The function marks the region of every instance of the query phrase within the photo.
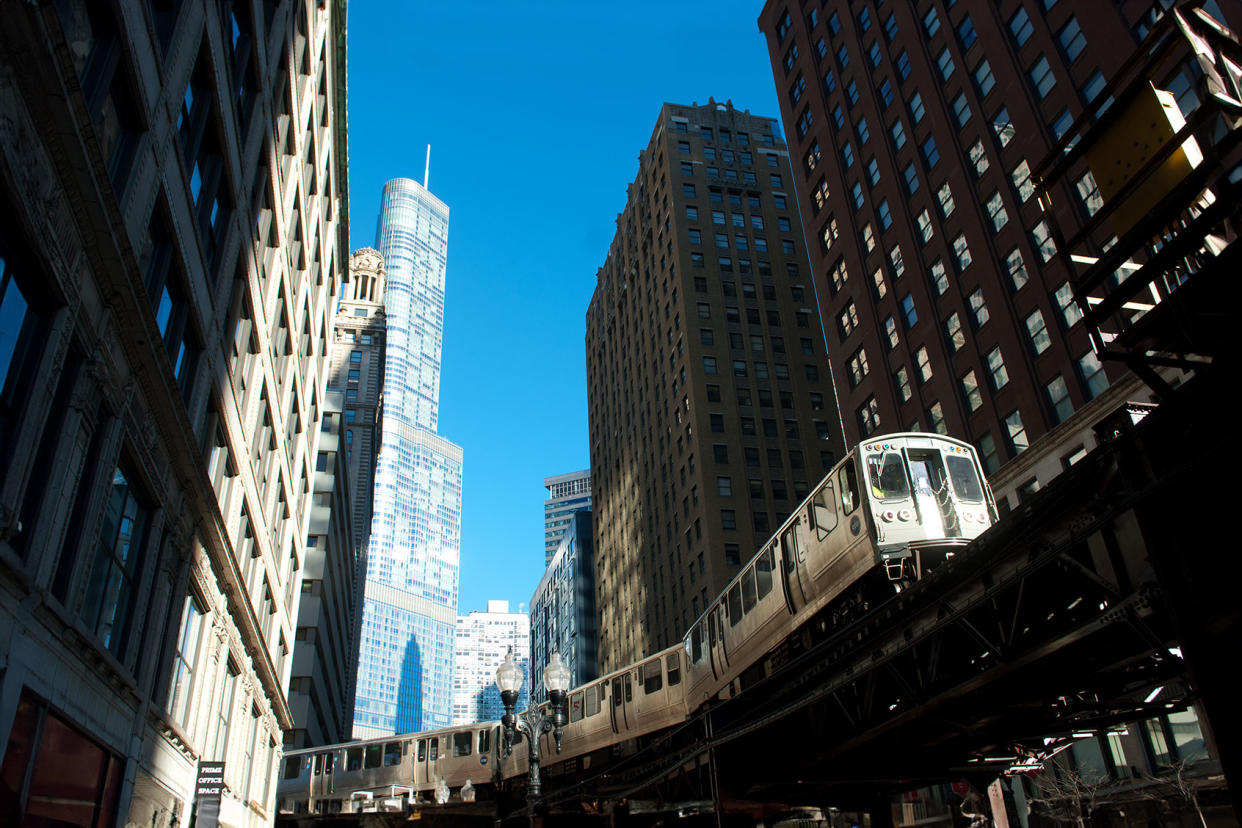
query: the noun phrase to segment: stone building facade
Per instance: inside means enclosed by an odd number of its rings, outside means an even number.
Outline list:
[[[331,315],[346,276],[345,2],[246,0],[205,3],[63,1],[4,5],[0,43],[0,652],[0,812],[33,821],[54,816],[81,824],[188,825],[198,763],[223,761],[220,820],[236,826],[270,824],[274,814],[273,773],[284,731],[294,725],[287,694],[325,400]]]

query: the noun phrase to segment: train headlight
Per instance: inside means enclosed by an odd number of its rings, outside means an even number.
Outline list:
[[[896,518],[896,514],[893,510],[889,509],[882,512],[881,515],[882,520],[886,522],[893,522]]]
[[[907,522],[912,520],[913,516],[912,511],[906,508],[902,508],[897,514],[898,519],[903,522]]]
[[[973,522],[975,518],[974,514],[967,511],[960,512],[962,518],[964,522],[969,523]]]
[[[989,522],[986,512],[979,512],[976,518],[977,522],[983,525],[987,525]]]

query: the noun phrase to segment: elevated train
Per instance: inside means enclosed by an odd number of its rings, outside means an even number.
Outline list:
[[[908,585],[988,529],[997,519],[996,509],[975,450],[967,443],[937,434],[899,433],[868,439],[846,454],[695,621],[680,643],[568,692],[569,715],[559,756],[548,734],[542,753],[549,764],[577,758],[585,770],[596,751],[682,723],[706,703],[739,692],[766,655],[827,607],[843,618],[855,607]],[[479,791],[527,773],[526,750],[519,747],[503,758],[499,722],[452,727],[438,731],[305,749],[287,752],[278,794],[282,813],[370,810],[381,797],[393,807],[406,808],[412,798],[431,799],[441,779],[455,796],[467,781]]]

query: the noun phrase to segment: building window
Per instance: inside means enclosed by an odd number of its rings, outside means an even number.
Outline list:
[[[971,146],[968,151],[969,158],[974,167],[977,176],[982,176],[989,166],[989,162],[983,145],[981,140],[976,140]]]
[[[912,69],[910,61],[906,50],[903,49],[895,61],[895,65],[902,80],[908,79]]]
[[[1058,38],[1068,63],[1072,63],[1082,52],[1087,44],[1076,17],[1072,16],[1058,34]]]
[[[985,357],[993,389],[998,390],[1006,385],[1009,380],[1007,372],[999,346],[986,353]]]
[[[1036,247],[1043,261],[1047,262],[1055,256],[1057,249],[1045,219],[1041,221],[1031,229],[1031,234]]]
[[[877,212],[882,232],[890,228],[892,224],[891,212],[887,200],[883,200],[877,207]]]
[[[85,623],[114,655],[122,659],[131,624],[131,614],[135,601],[135,592],[145,558],[145,549],[152,510],[135,491],[132,473],[124,461],[115,467],[109,485],[109,491],[103,506],[103,516],[80,612]]]
[[[995,85],[995,79],[989,63],[985,58],[979,64],[974,71],[974,75],[979,92],[981,97],[986,96]]]
[[[884,326],[889,349],[896,348],[899,343],[899,335],[897,325],[893,316],[889,314],[884,321]]]
[[[694,198],[696,195],[695,185],[691,183],[683,184],[683,196],[690,198]]]
[[[946,269],[941,260],[937,259],[932,264],[929,270],[930,277],[934,288],[938,296],[943,296],[949,289],[949,281]]]
[[[722,444],[718,443],[713,445],[713,455],[714,461],[718,464],[728,464],[728,453],[727,444]]]
[[[917,217],[917,222],[921,239],[925,244],[934,236],[934,228],[928,211],[924,208]]]
[[[974,371],[972,370],[961,377],[960,381],[964,400],[965,400],[968,410],[972,412],[977,411],[982,405],[982,397]]]
[[[933,375],[929,352],[925,346],[921,346],[916,352],[915,356],[919,379],[920,383],[924,383],[930,380]]]
[[[958,37],[961,44],[961,48],[964,53],[977,40],[977,35],[970,16],[966,15],[960,23],[957,28]]]
[[[1040,355],[1050,347],[1051,341],[1041,310],[1037,309],[1025,318],[1025,323],[1032,348],[1036,355]]]
[[[937,58],[937,65],[940,73],[943,80],[948,80],[954,72],[955,68],[949,49],[946,46],[939,54]]]
[[[883,26],[886,38],[891,42],[895,38],[898,31],[898,27],[896,22],[894,13],[890,12],[888,16],[885,20]]]
[[[168,710],[174,720],[184,726],[188,723],[188,715],[194,688],[194,676],[206,613],[198,597],[191,593],[185,598],[179,633],[174,650],[171,682],[168,697]]]
[[[1006,266],[1012,282],[1015,291],[1019,290],[1027,283],[1029,279],[1021,253],[1016,247],[1008,253],[1006,260]]]
[[[969,295],[969,302],[975,322],[975,328],[980,328],[988,321],[990,317],[982,292],[982,288],[977,288]]]
[[[1084,84],[1081,89],[1084,102],[1089,104],[1093,103],[1105,87],[1107,83],[1101,71],[1097,70]],[[1110,106],[1113,99],[1111,97],[1099,107],[1097,111],[1102,112]]]
[[[1011,450],[1016,455],[1021,453],[1029,447],[1029,441],[1024,428],[1019,411],[1016,410],[1003,419]]]
[[[868,58],[873,68],[878,68],[882,59],[882,53],[878,43],[873,41],[868,50]]]
[[[960,129],[970,120],[972,113],[964,92],[958,94],[952,103],[955,119]]]
[[[858,317],[856,307],[853,301],[850,301],[844,310],[838,315],[838,325],[840,337],[843,341],[849,336],[858,324]]]
[[[1041,100],[1046,97],[1055,85],[1056,81],[1046,57],[1041,55],[1027,73],[1038,96]]]
[[[1033,27],[1028,14],[1024,7],[1019,9],[1010,20],[1008,25],[1018,47],[1020,47],[1025,44],[1033,32]]]
[[[717,362],[715,357],[710,357],[704,356],[703,361],[704,373],[708,375],[713,375],[717,374]]]
[[[1109,382],[1101,362],[1095,352],[1089,352],[1078,360],[1078,370],[1088,391],[1088,398],[1093,399],[1109,387]]]
[[[909,194],[914,194],[919,189],[920,183],[914,163],[908,163],[903,172],[906,184],[906,188]]]
[[[1011,173],[1011,178],[1019,197],[1020,201],[1024,203],[1034,194],[1035,188],[1031,178],[1029,166],[1027,161],[1024,158],[1019,164],[1015,166]]]
[[[858,415],[861,431],[864,436],[872,434],[879,428],[880,424],[879,408],[877,400],[874,396],[870,396],[862,406],[858,409]]]
[[[1054,294],[1054,298],[1061,311],[1066,328],[1070,328],[1082,318],[1082,313],[1074,297],[1072,289],[1069,283],[1065,282],[1057,288]]]
[[[830,217],[825,223],[821,231],[821,245],[824,252],[829,251],[839,236],[839,227],[834,217]]]
[[[946,218],[951,215],[955,208],[955,204],[949,184],[946,182],[938,190],[937,195],[942,215]]]
[[[848,362],[848,368],[850,379],[851,388],[856,387],[869,372],[869,367],[867,357],[864,348],[859,348],[850,358]]]
[[[869,253],[874,251],[876,247],[874,233],[871,223],[866,223],[862,229],[861,235],[865,251]]]
[[[1004,148],[1013,138],[1016,132],[1006,107],[1002,107],[994,117],[992,123],[993,129],[1002,148]]]
[[[978,438],[976,445],[980,453],[980,459],[984,469],[987,474],[991,474],[998,469],[1000,464],[994,439],[990,433],[985,433]]]
[[[912,328],[918,321],[917,313],[912,295],[908,293],[901,301],[902,309],[906,324],[907,329]]]
[[[889,252],[890,263],[895,277],[900,278],[905,272],[904,261],[901,249],[899,245],[895,245]]]
[[[944,417],[942,404],[937,401],[932,404],[928,409],[928,413],[929,423],[933,431],[942,434],[947,434],[947,427]]]
[[[906,135],[903,124],[899,118],[893,124],[890,130],[896,150],[900,150],[906,143]]]
[[[940,30],[940,22],[935,7],[929,9],[923,18],[923,23],[926,33],[929,38],[934,36]]]
[[[1103,205],[1103,200],[1091,171],[1087,171],[1076,183],[1076,189],[1089,216],[1093,216]]]
[[[890,79],[885,78],[878,87],[881,103],[881,108],[886,109],[892,104],[895,97]]]
[[[1062,422],[1073,413],[1074,408],[1066,382],[1060,374],[1046,385],[1046,391],[1057,422]]]
[[[986,201],[985,206],[993,225],[994,229],[998,231],[1006,225],[1008,221],[1008,216],[999,190],[995,190],[992,194]]]
[[[964,234],[959,234],[953,241],[953,248],[959,272],[965,270],[972,262],[972,257],[966,240]]]
[[[920,93],[916,92],[909,100],[908,104],[911,114],[913,123],[917,124],[921,121],[925,114],[925,108]]]
[[[894,380],[897,390],[899,398],[902,403],[909,401],[912,396],[912,389],[909,377],[908,370],[903,366],[894,374]]]
[[[934,136],[930,136],[923,142],[922,149],[928,170],[934,169],[940,159],[940,155],[935,140]]]
[[[945,321],[946,334],[951,351],[955,353],[965,345],[965,335],[957,312],[953,312]]]
[[[861,208],[864,202],[862,187],[860,182],[855,182],[851,189],[852,200],[856,208]]]

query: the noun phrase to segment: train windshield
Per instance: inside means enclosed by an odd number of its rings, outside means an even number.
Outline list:
[[[984,494],[975,465],[971,458],[958,455],[949,455],[945,457],[945,462],[954,491],[961,500],[983,502]]]
[[[870,481],[872,495],[878,499],[908,498],[910,494],[905,463],[901,455],[896,452],[885,452],[881,454],[868,455],[866,462],[868,477]]]

